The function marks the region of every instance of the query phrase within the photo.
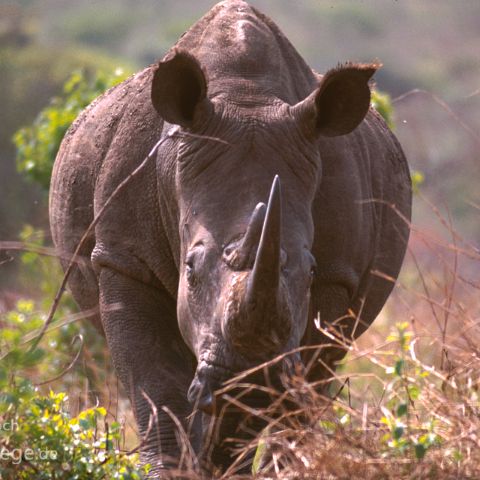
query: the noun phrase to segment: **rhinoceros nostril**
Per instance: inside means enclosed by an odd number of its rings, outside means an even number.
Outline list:
[[[205,388],[204,382],[200,382],[197,376],[195,376],[188,390],[187,396],[188,400],[192,406],[196,405],[200,397],[200,396]]]
[[[210,415],[214,415],[216,404],[214,392],[214,388],[209,380],[200,372],[194,378],[189,388],[187,395],[188,400],[192,407]]]
[[[197,408],[201,410],[203,412],[209,415],[214,415],[215,413],[215,401],[214,397],[211,392],[207,394],[201,396],[197,404]]]

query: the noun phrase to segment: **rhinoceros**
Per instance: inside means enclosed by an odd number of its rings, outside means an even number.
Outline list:
[[[379,313],[391,291],[402,264],[409,234],[408,223],[411,212],[411,183],[407,163],[400,144],[370,103],[369,81],[379,64],[340,64],[322,76],[310,68],[272,20],[242,0],[226,0],[216,5],[186,32],[161,61],[144,69],[94,101],[77,119],[64,138],[53,171],[50,201],[50,218],[53,241],[62,259],[73,253],[86,229],[110,198],[111,202],[79,253],[89,261],[80,263],[71,276],[69,286],[81,309],[99,306],[98,323],[103,329],[117,373],[130,399],[143,441],[144,459],[153,464],[153,475],[177,462],[180,452],[173,415],[182,422],[198,413],[189,429],[193,449],[203,451],[206,421],[218,415],[221,399],[218,390],[232,376],[277,357],[290,358],[289,366],[309,362],[306,382],[328,378],[345,352],[344,346],[362,334]],[[209,450],[213,464],[225,469],[233,458],[224,438],[237,435],[238,411],[225,421]],[[139,166],[157,143],[153,158],[111,199],[116,188]],[[338,348],[319,323],[326,328],[336,326]],[[318,354],[304,347],[330,344]],[[158,425],[148,428],[154,406]]]

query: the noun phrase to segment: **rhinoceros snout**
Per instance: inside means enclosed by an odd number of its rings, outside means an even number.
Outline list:
[[[187,395],[188,400],[192,407],[196,408],[209,415],[214,415],[218,407],[219,399],[216,392],[222,388],[224,381],[234,376],[232,372],[226,368],[211,364],[202,359],[198,366],[194,377],[189,388]]]

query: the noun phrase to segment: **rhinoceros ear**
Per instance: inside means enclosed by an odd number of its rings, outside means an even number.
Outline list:
[[[330,137],[342,135],[349,133],[361,123],[369,109],[370,101],[370,90],[368,81],[380,66],[379,64],[356,65],[352,64],[346,64],[326,73],[323,77],[318,88],[304,100],[292,107],[293,114],[308,133],[315,135],[321,135]]]
[[[207,91],[207,83],[205,75],[198,61],[191,55],[183,51],[174,51],[159,63],[154,72],[151,89],[151,98],[153,106],[163,119],[170,123],[189,128],[193,126],[195,118],[199,115],[200,106],[205,103]]]

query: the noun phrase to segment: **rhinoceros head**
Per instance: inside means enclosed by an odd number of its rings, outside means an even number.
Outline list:
[[[210,86],[200,62],[186,52],[175,51],[159,64],[154,75],[152,87],[152,103],[164,120],[180,127],[166,154],[176,156],[176,186],[179,209],[179,225],[181,261],[177,308],[180,332],[198,359],[197,372],[188,395],[206,411],[211,411],[214,391],[227,376],[299,346],[307,324],[310,286],[315,272],[315,259],[311,253],[314,231],[311,210],[321,171],[318,144],[319,137],[343,135],[353,130],[363,119],[369,107],[370,97],[368,82],[376,66],[344,66],[327,73],[316,90],[295,106],[261,91],[254,77],[217,79]]]

